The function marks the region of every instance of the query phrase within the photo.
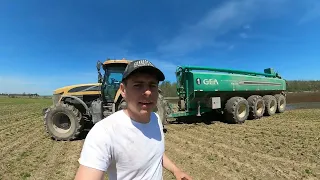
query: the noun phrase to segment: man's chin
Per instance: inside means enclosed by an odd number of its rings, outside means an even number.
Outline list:
[[[149,114],[153,112],[154,107],[149,107],[145,108],[141,108],[140,107],[139,112],[141,115],[145,114],[145,115]]]
[[[148,114],[152,113],[152,109],[140,109],[139,113],[143,115],[144,114]]]

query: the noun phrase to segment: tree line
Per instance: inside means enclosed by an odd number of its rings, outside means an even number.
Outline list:
[[[287,91],[290,92],[294,92],[313,91],[320,91],[320,80],[313,80],[308,81],[298,80],[288,80],[287,83]],[[176,86],[176,82],[165,81],[160,84],[160,88],[162,91],[163,96],[168,97],[173,97],[177,96]]]
[[[39,94],[37,93],[24,93],[26,92],[19,94],[21,93],[0,93],[0,96],[7,96],[12,98],[19,97],[23,96],[24,98],[25,96],[32,97],[39,97]]]

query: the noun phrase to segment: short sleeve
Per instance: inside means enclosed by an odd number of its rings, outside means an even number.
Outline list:
[[[98,124],[94,125],[87,135],[83,145],[79,160],[79,163],[84,166],[96,169],[103,171],[106,171],[110,164],[112,159],[112,150],[111,143],[112,145],[111,139],[106,130],[103,129],[102,126],[98,126]]]
[[[160,117],[159,114],[158,114],[154,112],[156,118],[160,129],[164,137],[166,135],[162,132],[164,132],[164,126]]]

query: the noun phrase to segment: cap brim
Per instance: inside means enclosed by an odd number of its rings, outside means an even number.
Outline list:
[[[159,81],[163,81],[165,80],[165,76],[161,70],[155,67],[149,66],[141,66],[143,67],[139,67],[130,73],[131,74],[135,73],[136,72],[146,72],[150,74],[154,74],[157,78]]]

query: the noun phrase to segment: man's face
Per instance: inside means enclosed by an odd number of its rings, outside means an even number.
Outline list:
[[[122,84],[121,85],[122,95],[125,99],[126,100],[128,109],[136,114],[138,114],[142,115],[147,114],[153,111],[153,110],[156,106],[158,97],[158,81],[154,76],[147,74],[135,73],[128,79],[126,85]]]

